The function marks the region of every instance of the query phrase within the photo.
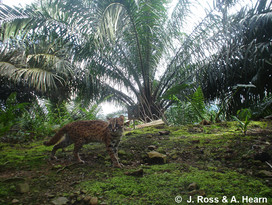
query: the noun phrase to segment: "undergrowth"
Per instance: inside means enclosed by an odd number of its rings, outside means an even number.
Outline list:
[[[40,204],[51,204],[53,199],[60,197],[65,197],[69,200],[69,204],[84,204],[80,200],[87,196],[97,197],[99,204],[176,204],[175,196],[183,196],[182,204],[192,196],[193,201],[199,196],[210,198],[217,198],[221,199],[225,196],[229,198],[234,196],[239,200],[242,196],[257,197],[264,197],[268,199],[268,204],[272,202],[272,184],[271,177],[261,175],[265,173],[271,173],[268,165],[255,157],[261,150],[265,150],[272,142],[271,136],[272,132],[271,122],[253,122],[249,126],[247,136],[242,135],[233,122],[214,124],[209,126],[191,125],[176,127],[159,126],[129,131],[126,131],[119,150],[120,161],[125,165],[124,169],[117,169],[110,167],[110,159],[103,144],[97,143],[85,145],[80,152],[81,158],[87,163],[79,164],[72,162],[72,154],[73,146],[67,148],[64,152],[60,150],[56,154],[59,160],[49,160],[50,152],[52,147],[44,147],[39,139],[34,142],[16,144],[0,143],[0,204],[12,204],[13,199],[18,199],[20,204],[35,204],[38,200]],[[167,155],[167,164],[158,164],[152,165],[146,160],[150,145],[156,151]],[[18,184],[23,182],[29,184],[29,191],[25,193],[18,193]],[[142,175],[134,176],[130,174],[138,171],[142,170]],[[171,131],[168,136],[159,133],[165,130]],[[258,150],[251,149],[258,146]],[[194,184],[195,188],[189,188]],[[224,204],[220,201],[216,204]]]

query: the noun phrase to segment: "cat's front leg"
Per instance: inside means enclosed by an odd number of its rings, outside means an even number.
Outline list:
[[[115,156],[116,159],[119,160],[118,153],[118,147],[114,147],[113,149]],[[122,163],[118,162],[120,166],[120,168],[123,168],[124,166]],[[119,167],[119,166],[118,165],[118,167]]]
[[[115,154],[113,147],[110,145],[106,145],[106,148],[109,154],[113,164],[113,167],[120,168],[122,168],[122,166],[119,162],[118,159]]]
[[[74,151],[73,152],[75,160],[79,162],[79,163],[83,163],[84,165],[85,161],[81,160],[79,156],[79,152],[82,147],[82,144],[80,143],[75,143],[74,146]]]

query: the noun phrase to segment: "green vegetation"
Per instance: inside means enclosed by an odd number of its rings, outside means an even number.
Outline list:
[[[24,8],[0,4],[0,196],[0,204],[56,204],[59,199],[62,204],[82,204],[92,201],[93,204],[176,204],[175,197],[182,196],[185,200],[204,195],[210,204],[215,203],[211,199],[236,196],[266,197],[271,205],[272,182],[271,161],[272,107],[271,43],[272,35],[272,2],[265,0],[250,1],[246,0],[211,1],[191,0],[168,1],[164,0],[38,0]],[[131,126],[125,134],[118,153],[125,168],[121,170],[110,168],[110,158],[101,144],[85,145],[81,155],[86,164],[72,163],[72,147],[57,153],[58,161],[49,161],[50,147],[44,147],[41,143],[63,125],[75,120],[91,120],[99,118],[99,106],[104,100],[135,110],[136,124],[161,119],[167,124],[133,130]],[[116,110],[111,116],[126,112]],[[193,25],[190,29],[187,22]]]
[[[26,108],[27,103],[18,103],[16,100],[16,93],[13,93],[7,98],[6,103],[6,108],[0,110],[0,135],[2,135],[6,132],[10,130],[13,125],[20,122],[17,116],[25,111],[25,106]]]
[[[28,103],[18,103],[16,96],[16,93],[12,93],[5,102],[5,106],[0,107],[0,140],[8,142],[23,142],[30,141],[37,138],[42,138],[49,135],[52,135],[56,129],[72,121],[77,120],[92,120],[96,119],[99,109],[98,105],[91,105],[88,107],[84,108],[79,104],[75,104],[72,107],[71,104],[63,103],[59,106],[55,107],[52,106],[51,102],[41,105],[36,102],[31,105]]]
[[[0,10],[1,27],[0,34],[1,49],[0,54],[0,79],[1,93],[0,98],[3,103],[12,92],[17,92],[21,102],[34,102],[38,97],[50,100],[55,108],[73,99],[87,107],[92,100],[97,103],[109,95],[111,100],[126,106],[137,106],[140,120],[147,121],[164,118],[166,111],[170,111],[170,119],[175,123],[184,124],[205,118],[203,111],[213,102],[220,108],[220,115],[215,119],[228,120],[241,109],[250,107],[258,111],[255,116],[260,118],[271,114],[271,77],[271,44],[272,19],[270,14],[272,5],[269,1],[258,0],[254,3],[246,0],[228,1],[215,0],[212,5],[210,1],[188,0],[179,0],[177,5],[166,0],[151,1],[147,0],[78,0],[40,0],[24,8],[16,9],[3,5]],[[178,113],[188,117],[193,119],[177,120]],[[188,22],[193,22],[192,28],[188,28]],[[198,20],[194,18],[202,13]]]
[[[244,196],[266,198],[269,205],[272,201],[271,169],[258,155],[259,151],[251,148],[252,146],[259,147],[270,156],[272,154],[268,144],[272,142],[270,138],[265,138],[265,134],[272,133],[272,122],[258,122],[252,121],[248,128],[247,136],[242,136],[236,126],[236,122],[220,123],[206,126],[200,125],[190,125],[178,127],[158,126],[134,130],[126,132],[119,149],[119,156],[125,167],[122,169],[110,168],[110,161],[103,144],[96,144],[85,145],[80,154],[87,164],[77,164],[72,161],[72,145],[65,152],[59,151],[57,155],[60,161],[49,161],[49,155],[51,148],[43,146],[41,141],[19,144],[14,144],[1,143],[0,162],[1,171],[0,192],[1,199],[0,203],[11,204],[12,200],[17,199],[24,205],[38,200],[42,204],[48,204],[58,197],[65,197],[71,204],[82,203],[86,197],[91,196],[98,200],[98,204],[176,204],[175,197],[182,196],[184,200],[189,200],[191,195],[195,201],[198,196],[213,198],[217,197],[221,200],[225,195],[230,200],[234,195],[238,201]],[[167,158],[166,164],[150,164],[147,158],[150,144],[158,152],[165,154]],[[18,185],[26,182],[29,186],[28,193],[19,193]],[[170,131],[170,135],[162,135],[158,132],[166,130]]]
[[[234,120],[238,122],[238,126],[242,131],[244,135],[246,135],[247,129],[250,122],[251,122],[250,119],[252,115],[250,110],[248,109],[241,109],[243,110],[238,110],[237,113],[238,117],[234,116],[233,117]]]
[[[145,174],[142,178],[137,178],[118,173],[109,179],[100,181],[94,180],[81,183],[80,187],[85,189],[93,195],[98,195],[102,193],[103,197],[111,204],[171,204],[175,204],[175,196],[182,195],[184,200],[188,200],[189,191],[188,186],[194,182],[203,190],[207,190],[205,195],[208,197],[217,197],[221,199],[225,196],[229,197],[236,196],[238,199],[245,195],[257,197],[267,197],[271,199],[271,188],[269,188],[260,181],[250,177],[244,176],[236,172],[230,171],[223,173],[212,171],[201,170],[191,167],[184,168],[181,164],[171,164],[169,165],[155,165],[148,167],[144,167]],[[239,187],[238,191],[234,192],[234,187]]]

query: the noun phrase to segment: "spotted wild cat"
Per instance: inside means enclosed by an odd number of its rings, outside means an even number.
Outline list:
[[[55,155],[56,151],[61,148],[64,148],[74,143],[74,149],[73,153],[76,160],[79,162],[85,163],[80,158],[78,153],[84,144],[92,142],[104,142],[107,150],[113,163],[113,167],[122,167],[118,160],[118,146],[121,139],[123,133],[124,123],[124,116],[122,115],[118,118],[114,118],[110,119],[106,122],[101,120],[83,121],[78,121],[70,123],[61,128],[48,142],[44,142],[45,146],[55,145],[52,150],[51,154],[51,158],[56,158]]]

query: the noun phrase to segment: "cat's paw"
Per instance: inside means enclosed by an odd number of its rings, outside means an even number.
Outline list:
[[[116,168],[123,168],[125,166],[123,164],[117,163],[119,164],[114,164],[113,167]]]
[[[55,156],[50,156],[50,160],[54,160],[58,161],[58,158]]]
[[[86,162],[80,159],[79,161],[78,159],[78,163],[82,164],[86,164],[84,163]]]

